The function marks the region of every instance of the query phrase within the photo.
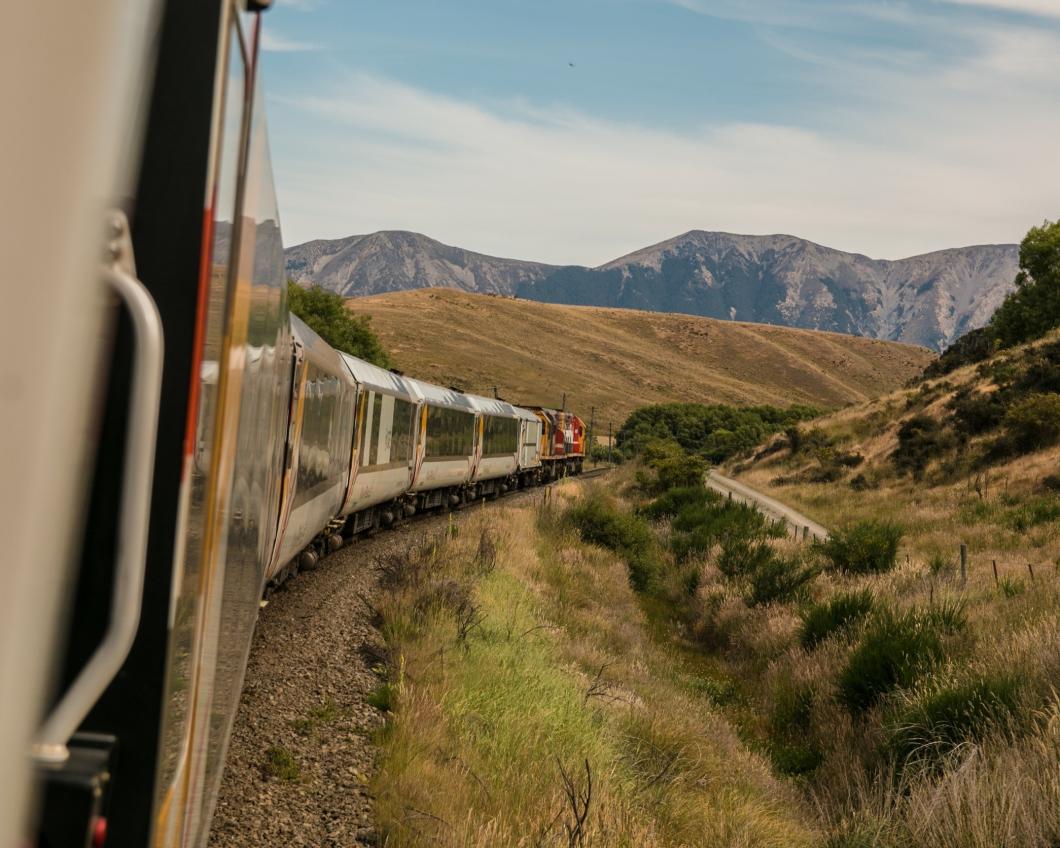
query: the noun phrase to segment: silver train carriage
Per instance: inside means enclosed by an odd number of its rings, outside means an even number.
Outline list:
[[[417,444],[423,399],[409,380],[398,374],[341,352],[341,357],[357,385],[358,395],[356,436],[350,462],[350,481],[340,515],[346,518],[345,531],[348,535],[391,524],[416,512],[412,499],[404,497],[411,487],[416,464]]]
[[[351,476],[350,458],[354,439],[357,386],[343,358],[295,315],[290,316],[294,353],[294,367],[292,376],[283,493],[280,509],[280,530],[275,557],[265,577],[276,580],[298,555],[302,567],[314,567],[320,553],[309,546],[322,533],[327,537],[336,536],[343,522],[336,520],[346,502]],[[329,544],[336,549],[341,544],[337,538]]]
[[[416,448],[415,467],[410,491],[417,509],[425,509],[445,505],[456,508],[467,500],[467,487],[472,475],[477,454],[478,435],[476,410],[468,397],[461,392],[406,377],[408,384],[422,400]]]

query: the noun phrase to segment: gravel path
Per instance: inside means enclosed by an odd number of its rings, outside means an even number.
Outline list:
[[[724,494],[731,492],[733,497],[738,500],[756,504],[763,513],[784,520],[801,531],[805,527],[809,527],[809,533],[815,538],[825,539],[830,535],[826,528],[787,505],[754,489],[746,484],[720,474],[711,469],[707,479],[708,486]]]
[[[209,842],[210,848],[253,848],[257,846],[356,846],[377,844],[368,785],[374,762],[373,734],[383,723],[382,714],[365,700],[382,682],[371,670],[381,638],[369,622],[364,599],[372,600],[376,592],[373,560],[407,543],[409,534],[441,532],[449,520],[446,514],[416,520],[408,529],[359,540],[326,558],[316,571],[299,575],[274,594],[259,616]],[[288,753],[294,765],[284,778],[269,772],[270,755],[283,771]],[[533,496],[533,491],[504,498],[505,506]],[[471,512],[454,514],[457,522]]]

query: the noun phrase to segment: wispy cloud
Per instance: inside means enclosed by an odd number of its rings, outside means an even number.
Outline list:
[[[1029,225],[1057,212],[1060,180],[1055,174],[1053,141],[1060,133],[1060,109],[1021,113],[1019,103],[1008,107],[986,86],[977,100],[958,96],[973,75],[967,79],[935,79],[934,90],[958,95],[923,103],[911,126],[897,127],[886,114],[864,123],[856,138],[781,126],[747,123],[702,128],[696,133],[681,134],[601,121],[569,111],[545,121],[528,114],[501,113],[376,77],[360,75],[347,80],[341,91],[288,104],[310,111],[328,130],[315,138],[313,156],[288,165],[279,176],[290,242],[389,228],[410,228],[472,249],[555,262],[600,263],[641,245],[694,227],[751,233],[790,232],[835,246],[890,257],[981,241],[1017,240]]]
[[[1060,19],[1060,3],[1055,0],[943,0],[950,4],[992,9],[1000,11],[1015,12],[1037,16]]]
[[[287,52],[310,52],[322,49],[320,45],[316,43],[288,39],[271,30],[267,26],[262,28],[261,43],[261,49],[268,52],[282,53]]]

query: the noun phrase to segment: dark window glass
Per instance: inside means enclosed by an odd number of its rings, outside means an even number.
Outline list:
[[[483,434],[483,456],[493,456],[514,455],[518,450],[519,427],[519,420],[495,416],[485,416]]]
[[[473,451],[475,419],[473,414],[451,409],[429,406],[428,411],[426,449],[425,455],[429,458],[470,456]]]
[[[408,462],[411,457],[413,440],[412,436],[413,432],[415,407],[412,403],[396,398],[394,404],[393,429],[391,447],[390,462]]]

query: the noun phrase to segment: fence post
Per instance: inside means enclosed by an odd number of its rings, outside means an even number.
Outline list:
[[[809,536],[810,530],[809,526],[803,526],[803,542],[807,541]]]
[[[1028,562],[1027,566],[1031,582],[1035,581],[1035,577],[1032,563]]]
[[[993,573],[995,580],[995,587],[999,586],[999,581],[996,560],[995,558],[992,562]]]
[[[966,584],[967,578],[967,553],[968,551],[967,544],[962,542],[960,545],[960,569],[962,586]]]

